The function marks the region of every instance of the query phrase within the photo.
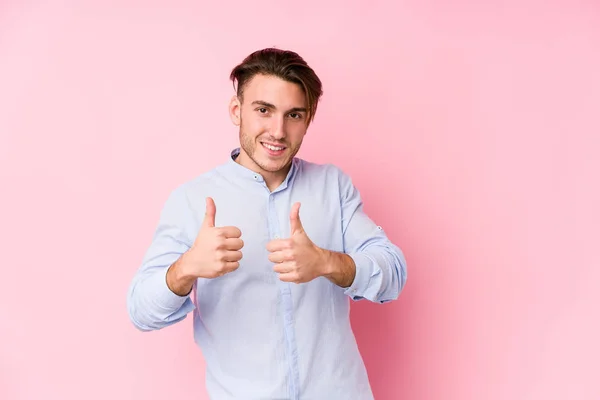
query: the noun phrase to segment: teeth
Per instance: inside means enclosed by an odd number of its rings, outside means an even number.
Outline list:
[[[263,143],[264,146],[269,149],[273,151],[278,151],[283,150],[283,147],[277,147],[269,145],[270,144]]]

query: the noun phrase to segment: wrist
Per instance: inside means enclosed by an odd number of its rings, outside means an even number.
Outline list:
[[[351,286],[355,278],[356,268],[354,261],[350,256],[344,253],[330,251],[328,250],[322,250],[322,266],[323,276],[338,286],[345,288]]]
[[[182,254],[175,264],[175,276],[178,281],[186,282],[190,282],[196,279],[196,276],[192,273],[193,269],[190,258],[190,253],[189,251]]]
[[[180,296],[185,296],[189,294],[196,278],[195,276],[188,272],[186,257],[187,253],[184,253],[177,261],[170,266],[167,272],[167,285],[171,291]]]
[[[331,251],[317,247],[319,255],[319,262],[321,275],[327,278],[331,277],[335,273],[334,266],[335,262],[332,262],[333,254]]]

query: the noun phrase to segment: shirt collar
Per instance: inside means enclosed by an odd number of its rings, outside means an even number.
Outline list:
[[[237,177],[247,180],[258,182],[264,185],[264,179],[261,174],[253,171],[236,162],[235,160],[239,155],[241,150],[239,147],[232,150],[225,166],[228,172],[233,174]],[[292,160],[291,167],[285,179],[277,190],[282,190],[286,188],[298,169],[299,158],[298,160],[295,156]]]

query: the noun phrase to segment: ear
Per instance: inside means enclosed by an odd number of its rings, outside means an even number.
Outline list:
[[[240,117],[241,109],[241,103],[237,95],[235,95],[231,98],[229,106],[229,112],[230,118],[233,124],[237,126],[239,126],[241,121],[241,115]]]

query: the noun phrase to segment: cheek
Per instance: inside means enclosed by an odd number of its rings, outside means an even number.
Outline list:
[[[244,130],[246,134],[252,136],[256,136],[262,133],[266,130],[267,126],[265,122],[262,118],[251,117],[243,119],[243,124]]]
[[[291,142],[296,143],[300,143],[303,139],[306,133],[306,129],[303,127],[293,127],[288,130],[288,135]]]

